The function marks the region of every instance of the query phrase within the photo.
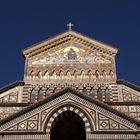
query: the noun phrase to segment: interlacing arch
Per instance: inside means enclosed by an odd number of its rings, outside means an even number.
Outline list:
[[[57,117],[57,116],[66,111],[71,111],[79,115],[79,116],[83,121],[85,125],[85,131],[89,133],[89,132],[93,131],[91,129],[91,124],[89,120],[85,114],[86,113],[84,113],[76,107],[72,106],[65,106],[61,108],[54,112],[48,120],[47,122],[46,131],[48,133],[50,133],[52,124],[53,122]]]
[[[102,71],[97,70],[94,72],[91,70],[87,70],[89,71],[82,70],[79,72],[75,70],[73,71],[68,70],[66,71],[61,70],[58,72],[57,73],[54,69],[52,72],[45,71],[44,73],[40,71],[36,72],[32,71],[29,73],[29,78],[33,80],[49,79],[53,79],[54,80],[58,78],[61,79],[65,79],[66,77],[66,79],[70,78],[70,79],[74,77],[76,78],[80,78],[82,79],[87,78],[91,78],[95,79],[93,78],[99,79],[103,77],[104,79],[111,78],[109,79],[114,78],[114,74],[113,70],[110,70],[108,73],[106,70],[102,70]]]

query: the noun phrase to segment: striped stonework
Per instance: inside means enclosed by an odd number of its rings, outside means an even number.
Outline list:
[[[52,124],[55,119],[55,117],[56,119],[58,115],[66,111],[71,111],[79,115],[79,116],[83,121],[85,125],[85,129],[87,133],[91,132],[91,128],[90,123],[88,119],[84,114],[83,112],[82,112],[78,109],[74,107],[70,106],[64,106],[66,107],[62,107],[62,108],[57,110],[57,111],[53,113],[51,117],[50,116],[49,120],[47,124],[46,131],[48,133],[50,133],[50,131]]]
[[[118,88],[116,83],[112,84],[110,86],[112,93],[111,95],[110,93],[111,99],[110,101],[117,102],[118,100]]]
[[[22,102],[25,103],[31,102],[30,101],[30,97],[29,92],[31,89],[31,85],[30,84],[26,84],[23,88]]]

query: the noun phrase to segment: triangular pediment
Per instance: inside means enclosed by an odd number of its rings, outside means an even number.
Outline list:
[[[88,48],[77,43],[73,42],[69,43],[68,43],[63,46],[58,46],[57,48],[48,50],[49,51],[45,52],[41,55],[39,55],[32,59],[31,60],[30,58],[29,65],[35,66],[44,65],[53,64],[57,65],[62,64],[96,64],[107,64],[111,65],[113,62],[112,58],[92,49],[93,48]]]
[[[101,130],[104,131],[134,131],[138,131],[138,125],[140,124],[139,121],[137,121],[113,109],[107,105],[98,101],[92,99],[74,90],[68,88],[41,101],[5,119],[1,121],[0,122],[0,133],[7,132],[5,133],[14,132],[43,132],[48,129],[44,129],[44,127],[49,126],[52,124],[47,124],[47,121],[50,117],[50,121],[52,115],[57,116],[56,110],[59,113],[68,109],[71,110],[75,110],[76,113],[78,113],[78,109],[74,109],[74,107],[77,108],[87,116],[89,122],[92,122],[88,125],[92,128],[88,129],[91,131],[95,131],[96,132]],[[81,113],[80,112],[78,116],[82,116]],[[86,119],[87,118],[83,118],[83,120]]]
[[[65,32],[55,36],[49,39],[43,41],[30,47],[23,50],[23,53],[26,58],[30,58],[34,56],[38,56],[38,55],[46,52],[53,48],[57,48],[62,47],[69,43],[73,43],[77,44],[81,46],[85,46],[88,49],[97,50],[97,51],[108,55],[112,55],[115,56],[117,52],[117,49],[111,46],[101,42],[94,39],[81,34],[72,30],[69,30]]]

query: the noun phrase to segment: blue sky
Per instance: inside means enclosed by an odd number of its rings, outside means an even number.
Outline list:
[[[72,0],[70,1],[64,0],[12,0],[1,0],[0,3],[0,63],[0,87],[1,87],[17,80],[23,80],[24,62],[22,55],[22,49],[23,49],[33,44],[48,38],[61,32],[67,30],[66,24],[70,21],[76,25],[72,28],[75,30],[91,37],[119,48],[119,52],[116,58],[117,69],[117,73],[118,79],[124,79],[137,85],[140,85],[140,74],[139,76],[140,68],[140,7],[140,0]]]

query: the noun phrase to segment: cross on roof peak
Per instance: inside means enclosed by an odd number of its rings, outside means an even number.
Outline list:
[[[69,28],[70,31],[74,25],[74,23],[73,25],[70,21],[67,25]]]

